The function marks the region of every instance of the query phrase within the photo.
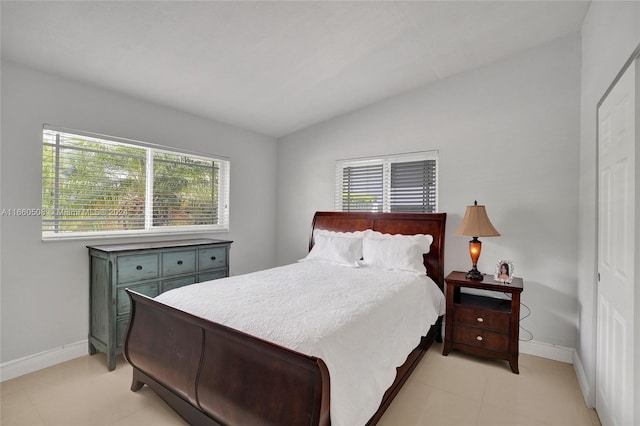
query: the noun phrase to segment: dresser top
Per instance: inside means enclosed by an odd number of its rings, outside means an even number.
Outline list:
[[[167,248],[186,247],[202,245],[221,244],[230,244],[234,241],[227,240],[209,239],[184,239],[182,240],[160,241],[133,243],[108,244],[102,245],[90,245],[86,248],[107,252],[112,252],[131,251],[152,249],[161,248]]]

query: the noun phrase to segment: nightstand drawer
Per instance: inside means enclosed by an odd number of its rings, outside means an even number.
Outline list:
[[[510,324],[510,313],[505,313],[459,306],[455,306],[453,314],[453,319],[455,323],[464,324],[471,326],[494,330],[508,332]]]
[[[507,352],[509,349],[509,334],[503,333],[495,332],[480,328],[461,326],[457,326],[453,328],[453,340],[460,343],[498,352]]]

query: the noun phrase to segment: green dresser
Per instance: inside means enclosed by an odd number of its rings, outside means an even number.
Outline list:
[[[130,302],[125,288],[153,297],[168,290],[195,283],[229,276],[229,252],[232,241],[208,239],[190,239],[164,242],[156,242],[86,246],[89,250],[90,268],[89,353],[93,355],[98,351],[106,353],[109,371],[115,369],[115,357],[122,352],[129,320]]]

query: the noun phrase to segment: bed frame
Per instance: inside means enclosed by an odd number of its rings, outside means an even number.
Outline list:
[[[131,298],[131,319],[125,343],[124,355],[133,368],[132,391],[137,391],[146,383],[189,423],[195,425],[330,425],[330,384],[328,368],[321,359],[299,353],[247,334],[181,311],[158,302],[141,294],[127,290]],[[444,245],[446,214],[317,212],[313,219],[309,248],[313,247],[313,230],[352,231],[370,229],[393,234],[431,234],[434,238],[430,252],[423,257],[428,274],[443,290],[444,280]],[[398,370],[396,380],[386,392],[379,408],[367,424],[375,425],[434,340],[441,341],[441,316]]]

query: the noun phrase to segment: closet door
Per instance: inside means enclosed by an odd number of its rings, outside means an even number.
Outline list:
[[[636,274],[635,268],[636,256],[636,220],[635,199],[637,191],[636,184],[636,149],[637,97],[638,87],[636,74],[638,63],[633,60],[605,96],[598,109],[598,263],[599,279],[597,291],[597,352],[596,375],[596,409],[603,425],[634,425],[634,382],[634,370],[635,358],[640,355],[635,353],[634,324],[635,291],[634,286]]]

